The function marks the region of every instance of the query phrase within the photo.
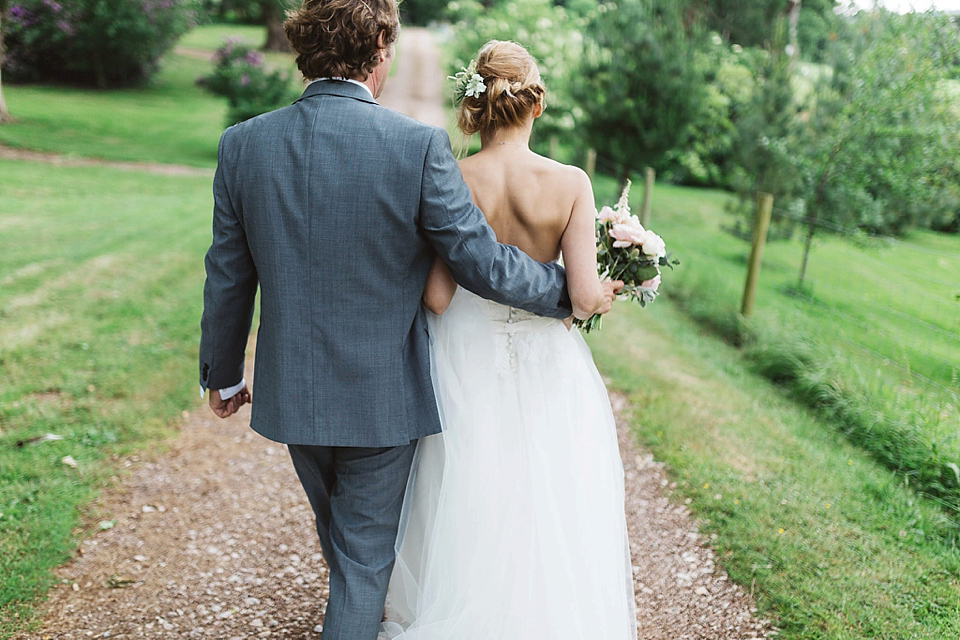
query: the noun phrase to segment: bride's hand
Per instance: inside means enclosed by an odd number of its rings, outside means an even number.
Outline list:
[[[564,324],[568,331],[571,330],[573,326],[574,316],[570,316],[562,320],[563,324]]]
[[[617,294],[624,288],[624,282],[620,280],[605,280],[601,282],[603,290],[603,302],[595,313],[604,314],[610,311]]]

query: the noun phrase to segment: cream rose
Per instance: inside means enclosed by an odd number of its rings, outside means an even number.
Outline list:
[[[643,253],[653,258],[658,258],[666,255],[665,244],[661,237],[655,233],[649,230],[644,232],[639,244],[641,244]]]

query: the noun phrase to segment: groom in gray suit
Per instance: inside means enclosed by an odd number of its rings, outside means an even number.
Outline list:
[[[244,359],[258,285],[261,299],[251,426],[265,437],[288,445],[293,463],[315,513],[322,550],[330,568],[330,591],[323,640],[375,640],[394,561],[394,545],[405,487],[417,440],[441,430],[430,374],[428,338],[421,297],[433,259],[439,254],[462,286],[492,300],[560,319],[572,314],[562,267],[534,262],[516,248],[499,244],[461,177],[446,133],[379,106],[376,102],[392,63],[399,24],[395,0],[307,0],[284,24],[303,74],[312,81],[296,104],[228,128],[221,138],[214,187],[213,243],[207,254],[199,377],[215,413],[224,418],[252,399],[244,380]]]

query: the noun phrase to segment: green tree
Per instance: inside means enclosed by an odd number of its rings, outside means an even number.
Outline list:
[[[788,34],[787,20],[781,18],[775,28],[767,47],[747,50],[741,58],[744,65],[753,72],[752,82],[747,85],[746,98],[740,105],[740,112],[734,116],[736,131],[732,164],[737,169],[731,172],[730,185],[739,196],[739,212],[751,225],[753,220],[753,205],[757,192],[771,193],[780,207],[792,208],[792,204],[801,188],[797,154],[794,145],[800,107],[793,82],[791,57],[786,53]],[[772,228],[771,237],[788,236],[793,225],[789,220],[775,219]]]
[[[575,99],[583,111],[582,132],[589,144],[617,163],[621,180],[645,166],[655,165],[679,143],[688,125],[698,117],[706,96],[705,77],[697,58],[705,36],[696,23],[689,23],[686,8],[673,0],[623,0],[616,3],[602,4],[585,29],[585,49],[583,62],[573,86]]]
[[[403,0],[400,4],[401,19],[403,24],[418,25],[422,26],[445,19],[447,15],[447,0]]]
[[[954,124],[960,121],[960,80],[945,79],[938,82],[936,91],[938,119],[942,124],[943,138],[949,151],[940,155],[940,161],[930,176],[931,182],[940,189],[939,198],[931,202],[931,213],[929,223],[931,228],[938,231],[952,233],[960,233],[960,128]]]
[[[697,0],[692,6],[700,14],[707,28],[720,34],[724,41],[747,47],[755,46],[770,47],[779,21],[788,15],[793,4],[790,0]],[[826,47],[839,19],[835,14],[836,0],[804,0],[798,16],[797,35],[800,51],[809,51],[813,59]]]
[[[918,14],[899,15],[880,10],[861,13],[851,21],[848,35],[833,53],[833,73],[821,84],[796,146],[802,167],[806,233],[799,283],[804,281],[810,246],[819,227],[857,228],[873,233],[898,233],[926,217],[930,200],[939,196],[939,187],[929,178],[947,151],[942,122],[938,118],[936,87],[945,71],[931,35],[937,27],[937,16]]]

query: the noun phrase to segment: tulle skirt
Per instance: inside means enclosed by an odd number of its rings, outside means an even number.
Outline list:
[[[405,640],[635,640],[637,634],[634,595],[624,510],[623,472],[611,408],[604,386],[582,337],[559,322],[487,301],[459,288],[446,314],[430,317],[434,380],[444,431],[420,441],[406,496],[382,638]]]

